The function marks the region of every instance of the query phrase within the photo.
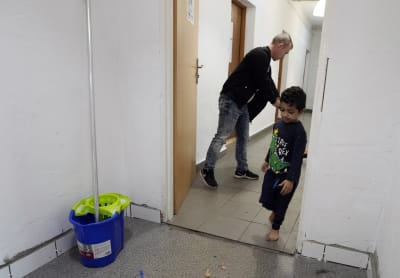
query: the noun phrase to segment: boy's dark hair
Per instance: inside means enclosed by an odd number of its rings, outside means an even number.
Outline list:
[[[284,90],[281,95],[280,100],[282,102],[284,102],[291,106],[295,106],[299,111],[303,110],[305,108],[306,100],[306,95],[303,89],[297,86],[293,86]]]

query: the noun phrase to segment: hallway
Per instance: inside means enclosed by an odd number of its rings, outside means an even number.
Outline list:
[[[271,128],[268,128],[250,139],[248,150],[249,169],[260,175],[260,179],[255,181],[235,179],[233,175],[235,170],[234,143],[229,146],[217,163],[215,172],[219,187],[216,191],[210,190],[203,185],[201,178],[197,175],[187,196],[179,212],[169,223],[181,227],[225,238],[290,254],[294,254],[296,250],[296,242],[298,230],[298,224],[303,187],[303,179],[306,166],[306,159],[303,160],[302,173],[300,183],[290,204],[280,232],[280,239],[276,242],[269,242],[265,240],[266,234],[272,228],[268,218],[270,212],[261,207],[258,201],[262,185],[263,174],[260,169],[271,139]],[[311,113],[305,113],[300,117],[309,137]]]
[[[79,261],[79,254],[76,247],[28,275],[27,278],[66,277],[140,277],[140,271],[144,271],[144,277],[204,277],[208,269],[210,277],[293,278],[321,278],[326,277],[367,278],[367,270],[312,259],[295,254],[295,250],[302,186],[298,190],[290,206],[281,234],[281,239],[275,243],[265,242],[265,235],[269,227],[267,219],[268,213],[258,205],[258,197],[261,187],[261,181],[246,181],[234,179],[232,175],[234,168],[231,146],[218,162],[217,177],[221,187],[216,191],[211,191],[205,188],[198,177],[196,179],[182,209],[169,225],[152,223],[140,219],[125,217],[125,233],[124,248],[113,263],[103,268],[86,268]],[[259,165],[264,158],[266,146],[269,142],[271,135],[268,130],[252,138],[249,148],[250,167],[260,174]],[[309,131],[311,115],[307,114],[301,118],[307,132]],[[201,231],[200,233],[189,230]]]

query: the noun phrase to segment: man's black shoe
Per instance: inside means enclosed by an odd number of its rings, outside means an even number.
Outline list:
[[[242,171],[236,170],[234,176],[235,178],[242,179],[256,180],[260,177],[258,175],[248,170],[244,171]]]
[[[214,170],[212,169],[201,169],[200,174],[201,177],[204,183],[208,188],[212,189],[216,189],[218,186],[218,184],[216,180],[215,179],[214,174]]]

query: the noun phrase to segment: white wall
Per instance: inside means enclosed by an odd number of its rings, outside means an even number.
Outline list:
[[[17,254],[57,235],[70,226],[67,218],[72,205],[92,192],[91,167],[86,21],[85,2],[76,0],[61,1],[39,0],[34,2],[5,0],[0,3],[0,35],[2,39],[0,46],[0,100],[1,110],[0,161],[3,222],[0,232],[0,264]],[[168,124],[171,120],[169,105],[172,93],[171,85],[172,33],[172,1],[133,1],[125,0],[111,1],[93,1],[94,79],[95,83],[98,141],[99,179],[100,192],[115,191],[129,196],[131,200],[167,211],[167,184],[169,180],[167,157],[169,145]]]
[[[398,276],[398,266],[393,258],[397,258],[400,248],[400,242],[399,238],[400,230],[400,224],[399,220],[400,216],[400,203],[398,199],[400,195],[400,178],[396,175],[392,175],[392,180],[388,189],[384,200],[385,206],[383,217],[379,228],[380,232],[378,236],[377,243],[378,266],[380,271],[380,277],[384,278],[387,277],[389,278]],[[400,120],[393,127],[393,135],[395,144],[393,147],[393,157],[392,162],[395,167],[394,173],[400,173]]]
[[[400,23],[395,11],[399,8],[396,0],[385,1],[385,5],[375,2],[335,0],[327,2],[326,13],[322,34],[320,59],[310,138],[300,230],[300,241],[311,240],[327,244],[334,244],[367,252],[374,252],[379,245],[378,256],[381,265],[388,267],[391,263],[389,256],[394,252],[393,246],[399,246],[399,240],[393,236],[393,230],[398,231],[400,225],[389,221],[399,218],[395,197],[398,179],[394,177],[398,168],[398,136],[399,120],[397,107],[400,100],[400,90],[395,86],[398,74],[400,39],[397,35],[396,27]],[[321,114],[321,105],[326,61],[326,57],[330,58],[329,63],[323,110]],[[394,265],[390,269],[381,272],[392,273]],[[390,43],[385,43],[390,37]]]
[[[39,2],[9,0],[0,2],[0,34],[1,38],[0,51],[0,114],[1,131],[0,140],[0,158],[2,209],[2,227],[0,231],[0,263],[20,252],[46,240],[60,233],[69,226],[68,213],[74,202],[91,193],[90,151],[87,57],[85,34],[85,10],[83,1],[59,1],[43,0]]]
[[[217,129],[218,117],[218,98],[223,84],[227,78],[231,44],[230,38],[231,34],[231,1],[220,1],[202,0],[200,4],[199,43],[199,53],[200,63],[205,65],[200,71],[200,76],[198,88],[197,140],[197,151],[196,160],[197,164],[204,161],[209,144]],[[288,69],[285,82],[287,86],[298,85],[302,84],[305,51],[311,45],[311,33],[309,25],[302,21],[289,1],[275,0],[253,0],[242,2],[247,5],[246,26],[245,53],[255,47],[268,45],[276,34],[284,30],[291,34],[295,47],[287,57],[288,61]],[[271,125],[274,121],[275,109],[269,104],[250,125],[250,136]],[[271,62],[274,80],[277,81],[278,62]]]
[[[166,133],[165,122],[167,93],[171,93],[166,86],[166,58],[166,30],[164,26],[166,21],[166,2],[154,0],[142,2],[123,0],[116,1],[96,0],[93,6],[93,23],[94,69],[96,89],[98,104],[98,125],[99,165],[100,189],[104,192],[116,190],[131,197],[132,201],[142,203],[164,210],[166,205],[167,179],[165,172],[166,164]]]
[[[318,69],[318,64],[319,54],[321,35],[321,28],[316,28],[312,30],[312,40],[310,52],[309,63],[306,74],[304,85],[304,89],[307,94],[306,109],[313,109],[315,90],[316,80]]]

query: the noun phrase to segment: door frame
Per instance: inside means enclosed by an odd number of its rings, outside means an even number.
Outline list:
[[[165,165],[164,171],[166,179],[166,188],[161,190],[164,196],[161,202],[164,207],[165,215],[162,215],[162,220],[167,221],[173,218],[174,208],[174,194],[173,171],[173,145],[174,141],[173,132],[173,100],[174,95],[173,88],[173,64],[174,66],[173,57],[174,48],[173,20],[174,22],[173,13],[173,0],[164,0],[165,8],[165,26],[165,42],[166,48],[165,47],[166,56],[165,67],[166,82],[165,86],[166,90],[165,111],[166,113],[164,131],[166,140],[161,147],[161,149],[165,149],[164,165]]]
[[[242,4],[239,0],[232,0],[231,5],[235,5],[239,7],[241,10],[242,14],[240,26],[240,32],[239,49],[239,53],[240,59],[239,63],[244,56],[245,39],[246,17],[247,11],[247,7]],[[229,64],[228,66],[228,71],[229,69]]]

